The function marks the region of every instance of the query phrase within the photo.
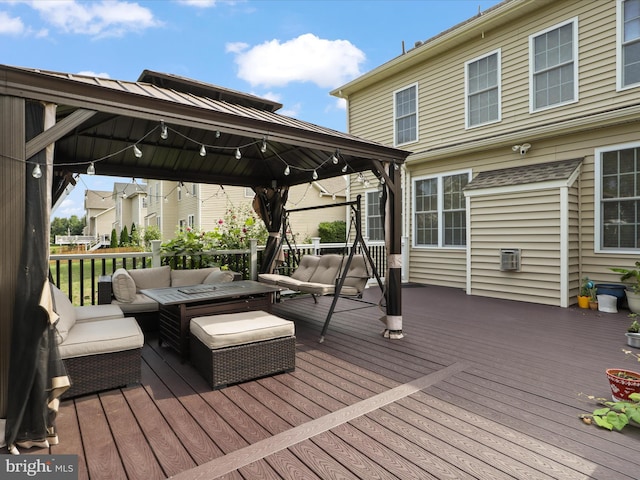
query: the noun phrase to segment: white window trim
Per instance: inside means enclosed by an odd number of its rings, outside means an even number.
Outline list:
[[[368,193],[379,193],[379,190],[375,189],[369,189],[364,191],[364,197],[365,201],[364,208],[365,215],[364,216],[364,229],[365,235],[367,239],[375,242],[384,241],[384,237],[382,240],[371,240],[368,235],[369,233],[369,217],[368,212],[369,198]]]
[[[579,59],[578,56],[578,17],[574,17],[568,20],[550,27],[544,30],[535,33],[529,36],[529,113],[535,113],[579,102],[579,80],[578,75],[579,71],[578,64]],[[574,91],[572,100],[551,105],[539,108],[535,108],[534,103],[535,94],[534,89],[534,69],[535,65],[534,46],[534,39],[539,36],[564,26],[571,23],[574,23],[573,34],[573,49],[572,53],[573,57]]]
[[[187,217],[187,227],[189,227],[193,229],[196,227],[195,222],[195,215],[193,214],[188,214]]]
[[[638,88],[640,85],[640,81],[638,82],[623,86],[623,61],[622,50],[624,26],[623,7],[624,0],[617,0],[616,5],[616,91],[622,91],[634,88]]]
[[[411,239],[412,247],[418,249],[433,250],[437,249],[440,250],[444,249],[449,250],[466,250],[469,245],[464,245],[454,246],[444,245],[444,232],[442,228],[443,222],[443,212],[442,208],[443,202],[443,194],[442,181],[444,177],[467,174],[470,182],[472,177],[472,171],[469,169],[461,169],[463,170],[450,171],[432,175],[417,176],[412,178],[411,203]],[[433,179],[437,177],[438,185],[438,246],[424,245],[419,245],[416,241],[416,224],[415,220],[416,208],[416,183],[423,180]],[[469,207],[468,203],[465,199],[466,207],[465,209],[468,213]],[[469,224],[467,224],[467,235],[469,230]]]
[[[595,148],[594,153],[594,232],[594,252],[598,253],[638,255],[638,249],[632,249],[628,250],[620,249],[614,249],[610,248],[606,249],[602,247],[602,222],[601,213],[602,191],[602,173],[601,158],[603,153],[608,152],[640,147],[640,142],[631,142],[627,143],[607,146]]]
[[[465,108],[465,129],[472,129],[495,123],[502,122],[501,114],[502,110],[501,97],[502,74],[501,69],[501,49],[497,49],[472,59],[465,62],[465,94],[464,98]],[[474,125],[469,125],[469,91],[468,87],[469,81],[469,75],[468,71],[469,65],[482,59],[492,56],[492,55],[497,54],[497,78],[498,100],[498,117],[496,120],[492,120]]]
[[[415,143],[419,141],[419,127],[420,123],[419,118],[419,87],[417,81],[416,83],[410,84],[398,89],[393,92],[393,122],[394,146],[400,146]],[[415,108],[416,122],[416,139],[411,141],[402,143],[398,143],[397,138],[396,119],[397,121],[396,112],[396,100],[397,94],[413,87],[415,87],[416,95],[415,94],[416,102]]]

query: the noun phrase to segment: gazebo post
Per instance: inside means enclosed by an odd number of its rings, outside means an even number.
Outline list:
[[[402,201],[400,175],[400,171],[396,164],[386,163],[383,169],[386,179],[386,185],[388,189],[388,195],[385,210],[387,228],[385,228],[385,239],[388,250],[387,255],[387,273],[385,277],[387,306],[384,321],[386,325],[384,336],[393,339],[403,338],[401,289],[402,275],[402,233],[401,229],[402,207]]]

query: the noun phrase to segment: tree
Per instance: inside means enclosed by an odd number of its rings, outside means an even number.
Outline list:
[[[151,240],[161,240],[161,233],[159,227],[154,225],[149,225],[144,229],[143,234],[143,239],[145,248],[150,251],[151,247]]]
[[[118,246],[118,239],[117,232],[115,228],[113,228],[111,233],[110,244],[110,248],[117,248]]]
[[[121,247],[125,247],[129,245],[130,243],[129,235],[128,233],[127,226],[125,225],[122,230],[120,234],[120,238],[119,245]]]

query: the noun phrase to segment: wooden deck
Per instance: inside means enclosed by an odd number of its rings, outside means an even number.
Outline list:
[[[297,362],[295,371],[213,391],[191,366],[150,339],[144,347],[142,384],[63,402],[58,419],[60,445],[49,448],[52,454],[78,453],[81,479],[158,479],[261,478],[466,479],[640,479],[640,428],[629,427],[622,434],[583,424],[577,416],[596,407],[580,393],[608,397],[610,393],[604,368],[623,366],[640,369],[620,351],[626,347],[624,333],[630,321],[625,310],[616,314],[473,297],[451,288],[404,286],[403,291],[404,339],[382,339],[379,307],[342,299],[333,319],[324,344],[317,343],[330,298],[323,298],[316,306],[310,297],[290,298],[274,306],[274,312],[297,323]],[[379,289],[371,288],[365,297],[377,303]]]

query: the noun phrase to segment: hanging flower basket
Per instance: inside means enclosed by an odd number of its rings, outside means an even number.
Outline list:
[[[629,401],[629,395],[633,393],[640,393],[640,373],[622,369],[607,369],[606,372],[612,393],[612,397],[614,401]]]

